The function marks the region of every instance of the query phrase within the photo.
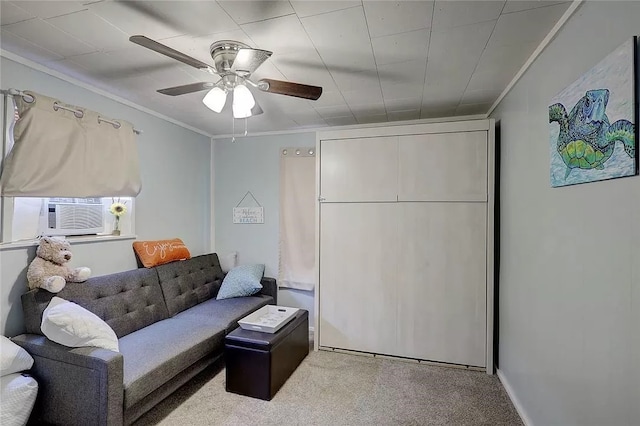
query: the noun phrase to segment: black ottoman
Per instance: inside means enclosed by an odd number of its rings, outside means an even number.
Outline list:
[[[225,339],[226,391],[270,401],[276,393],[306,356],[309,351],[309,338],[308,311],[300,309],[294,319],[277,332],[273,334],[247,330],[238,328],[227,335]]]

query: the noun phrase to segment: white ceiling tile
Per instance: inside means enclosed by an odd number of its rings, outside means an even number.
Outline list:
[[[396,84],[415,84],[415,86],[419,87],[423,84],[425,77],[426,62],[423,60],[418,60],[394,64],[390,64],[378,66],[378,70],[380,81],[382,86]]]
[[[386,115],[386,111],[385,107],[383,103],[369,103],[371,104],[354,105],[350,107],[353,114],[358,120],[362,117],[370,116],[375,115]]]
[[[354,116],[352,115],[349,116],[330,118],[325,119],[325,122],[330,126],[342,126],[353,125],[358,123]]]
[[[327,13],[333,11],[345,9],[362,5],[361,1],[352,1],[316,0],[304,0],[302,1],[290,1],[290,2],[296,13],[299,17],[303,17]]]
[[[332,76],[328,71],[322,60],[316,51],[312,50],[307,52],[299,52],[281,55],[274,53],[270,60],[283,74],[288,80],[306,84],[314,85],[323,87],[323,91],[337,91],[338,89],[334,81]]]
[[[361,7],[358,7],[302,18],[301,22],[330,72],[335,71],[355,71],[375,69],[375,62],[363,10]],[[331,27],[331,31],[326,30]]]
[[[102,1],[104,2],[92,3],[88,5],[89,10],[101,17],[113,25],[130,35],[144,35],[155,40],[182,35],[186,33],[183,29],[176,29],[164,22],[162,18],[149,13],[137,7],[139,2],[124,2]]]
[[[553,1],[535,0],[531,1],[519,0],[508,0],[502,12],[503,14],[516,12],[531,9],[553,5],[563,3],[562,1]],[[569,2],[563,2],[566,3],[571,3]]]
[[[313,111],[311,112],[298,113],[294,112],[289,114],[289,118],[295,121],[298,125],[303,126],[327,126],[325,121],[317,112]]]
[[[514,75],[506,69],[504,71],[500,70],[495,71],[489,70],[485,71],[481,70],[477,70],[472,76],[467,87],[467,90],[472,91],[481,90],[502,91],[510,82]]]
[[[352,114],[350,108],[345,104],[340,106],[324,107],[315,108],[319,115],[325,119],[332,118],[348,116]]]
[[[274,52],[274,54],[284,54],[299,51],[315,51],[314,45],[309,38],[296,15],[290,15],[266,20],[242,25],[241,27],[250,38],[256,43],[256,47]]]
[[[412,97],[401,99],[391,99],[387,100],[385,97],[385,106],[387,113],[400,111],[415,110],[420,110],[422,105],[422,97],[421,95],[418,97]]]
[[[288,1],[272,1],[265,0],[261,1],[217,1],[233,19],[236,23],[241,24],[269,19],[294,13],[293,9]]]
[[[489,41],[488,46],[494,44],[501,45],[516,44],[532,42],[540,42],[549,32],[568,7],[567,3],[542,8],[532,9],[520,12],[505,14],[501,15],[497,22],[494,30]]]
[[[87,9],[87,6],[81,1],[30,1],[26,1],[14,2],[21,8],[35,16],[42,18],[49,18],[79,11]]]
[[[362,90],[364,91],[372,89],[376,89],[380,90],[380,83],[377,71],[350,72],[341,70],[337,71],[330,71],[339,89],[343,92],[353,90]]]
[[[363,71],[375,71],[376,67],[375,61],[372,49],[369,43],[364,45],[355,45],[351,46],[345,45],[338,47],[331,48],[323,47],[317,49],[323,61],[326,65],[328,70],[333,74],[334,71],[341,72],[357,73]]]
[[[537,41],[528,43],[523,43],[515,45],[500,45],[492,44],[485,49],[477,65],[476,72],[485,73],[493,72],[497,74],[507,74],[514,76],[538,45]]]
[[[385,114],[372,114],[370,115],[363,115],[356,117],[358,124],[362,124],[381,123],[389,121],[387,115]]]
[[[493,103],[487,103],[485,104],[471,104],[459,105],[456,110],[456,115],[469,115],[482,114],[486,114]]]
[[[88,79],[88,70],[80,65],[74,62],[70,59],[63,59],[47,62],[46,63],[47,67],[79,79],[84,81]]]
[[[415,60],[421,60],[426,64],[427,53],[429,45],[430,32],[426,29],[374,38],[371,40],[375,58],[377,65],[393,64],[403,62]]]
[[[435,4],[433,20],[433,29],[449,28],[487,21],[496,20],[500,15],[505,3],[505,0],[495,1],[449,1],[437,0]]]
[[[12,33],[44,48],[65,57],[83,54],[96,51],[96,48],[58,29],[42,19],[34,19],[5,26],[2,28]]]
[[[432,15],[434,5],[434,1],[363,1],[363,3],[369,30],[371,37],[377,37],[431,27]]]
[[[0,33],[0,46],[8,51],[12,52],[31,60],[41,63],[64,58],[62,56],[54,52],[48,50],[29,41],[15,35],[3,29]]]
[[[417,93],[422,93],[422,83],[417,83],[412,84],[404,83],[397,83],[395,84],[388,84],[382,85],[382,91],[385,103],[389,100],[398,99],[402,99],[415,97]]]
[[[370,44],[370,39],[363,9],[360,7],[352,8],[304,18],[301,19],[302,24],[316,47],[333,48],[339,48],[340,46],[351,45],[357,46]]]
[[[131,43],[127,34],[90,11],[86,10],[52,18],[47,20],[47,22],[81,40],[92,45],[101,50],[116,50],[114,49],[129,47]]]
[[[456,110],[456,106],[446,106],[442,105],[444,106],[439,106],[431,108],[421,108],[421,114],[420,118],[425,119],[429,118],[450,117],[455,115]]]
[[[374,87],[364,90],[351,90],[342,92],[344,98],[346,102],[350,107],[355,106],[367,104],[378,104],[383,105],[383,97],[380,88]]]
[[[220,5],[213,1],[143,1],[128,4],[131,7],[135,5],[136,10],[163,23],[167,26],[172,28],[177,32],[194,36],[206,35],[216,33],[234,30],[238,29],[238,25],[233,20]]]
[[[325,107],[329,107],[340,106],[345,105],[345,101],[343,97],[341,92],[337,91],[331,91],[323,90],[323,92],[318,100],[314,101],[313,105],[316,109]]]
[[[118,79],[140,75],[149,72],[157,70],[170,68],[176,65],[176,61],[141,47],[131,47],[133,48],[124,49],[107,53],[103,52],[97,52],[84,55],[79,55],[71,58],[72,61],[85,68],[92,77],[107,80],[114,79]]]
[[[8,1],[0,1],[0,24],[5,25],[15,23],[29,19],[34,18],[35,16],[17,5],[12,3]]]
[[[444,104],[449,107],[453,103],[456,107],[459,103],[465,90],[466,84],[460,85],[448,83],[450,84],[434,85],[428,85],[424,87],[423,96],[423,108],[426,107],[430,108]]]
[[[456,29],[432,30],[426,74],[426,83],[433,86],[439,82],[452,80],[467,84],[477,64],[493,30],[496,21],[491,21],[454,28]]]
[[[387,112],[387,114],[389,121],[397,121],[414,120],[420,118],[420,109],[414,109],[412,110],[397,111],[391,112]]]
[[[461,100],[460,104],[471,104],[492,103],[496,100],[501,93],[501,91],[495,90],[466,90]]]

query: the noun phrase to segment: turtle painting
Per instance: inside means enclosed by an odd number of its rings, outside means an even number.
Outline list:
[[[638,48],[638,37],[632,37],[601,60],[594,66],[552,98],[548,105],[550,168],[550,182],[552,187],[558,187],[636,175],[638,171],[638,129],[636,52]]]
[[[565,180],[574,168],[604,170],[606,161],[611,158],[616,142],[622,143],[626,154],[633,160],[635,159],[635,125],[627,120],[621,119],[611,124],[606,114],[606,109],[609,99],[609,90],[605,89],[588,90],[575,105],[568,115],[562,103],[555,103],[549,107],[549,123],[557,122],[560,127],[557,142],[557,151],[566,165]]]

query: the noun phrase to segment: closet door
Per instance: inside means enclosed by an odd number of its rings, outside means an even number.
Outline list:
[[[399,140],[398,201],[487,201],[487,131],[466,132],[401,136]]]
[[[395,353],[397,301],[396,253],[397,249],[397,203],[321,203],[320,253],[319,270],[320,274],[319,297],[319,346],[386,354]]]
[[[456,203],[424,202],[420,203],[399,203],[398,230],[399,239],[397,284],[398,282],[398,355],[406,357],[481,367],[485,366],[486,318],[486,203]]]
[[[397,201],[397,181],[398,177],[397,158],[397,136],[391,137],[380,137],[332,140],[321,141],[321,158],[320,162],[321,176],[320,195],[328,202],[336,202]]]

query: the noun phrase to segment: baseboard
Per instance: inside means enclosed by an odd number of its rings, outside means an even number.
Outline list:
[[[497,374],[501,382],[521,419],[525,426],[534,426],[533,422],[530,419],[527,415],[523,407],[503,373],[500,369],[497,369]]]

